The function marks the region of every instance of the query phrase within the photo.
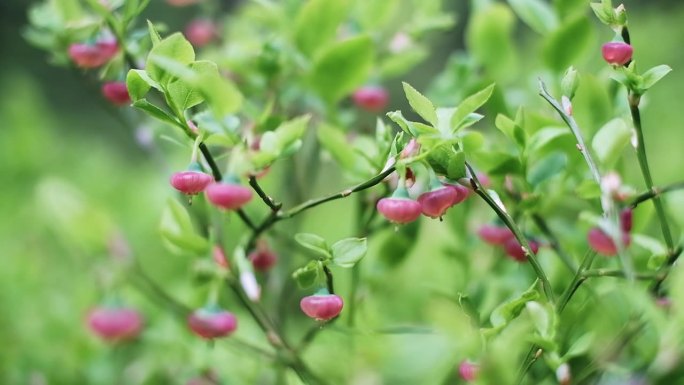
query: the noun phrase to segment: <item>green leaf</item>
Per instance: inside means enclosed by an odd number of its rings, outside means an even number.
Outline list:
[[[545,127],[536,132],[530,137],[529,142],[527,149],[529,153],[535,153],[542,150],[553,142],[557,139],[562,137],[571,135],[571,131],[566,127]]]
[[[332,258],[331,252],[326,241],[318,235],[309,233],[297,233],[294,238],[297,243],[306,248],[326,258]]]
[[[642,76],[643,77],[642,90],[645,91],[649,89],[665,76],[672,70],[670,66],[664,65],[660,65],[652,68],[645,72]]]
[[[567,167],[567,157],[564,153],[558,152],[552,152],[552,153],[537,161],[530,169],[527,175],[527,181],[533,186],[537,186],[548,179],[561,173]]]
[[[160,86],[155,81],[150,78],[144,70],[137,69],[133,69],[128,72],[126,80],[126,85],[130,96],[133,102],[143,98],[149,91],[153,87],[160,90]]]
[[[400,111],[393,111],[386,114],[392,120],[399,125],[402,130],[410,135],[415,137],[423,135],[431,135],[439,133],[438,129],[428,125],[417,122],[410,121],[406,119]]]
[[[303,289],[309,288],[314,285],[321,280],[323,275],[321,262],[313,260],[307,263],[305,266],[298,269],[293,272],[292,276],[296,281],[299,287]]]
[[[182,34],[183,33],[177,32],[162,40],[155,46],[151,50],[146,63],[146,70],[150,77],[164,86],[172,79],[166,70],[158,65],[160,58],[167,58],[183,65],[188,65],[195,60],[195,54],[192,46]]]
[[[343,41],[334,43],[328,48],[316,59],[309,79],[311,87],[321,95],[328,103],[333,103],[345,96],[365,82],[372,67],[374,55],[374,46],[371,38],[365,34]]]
[[[147,22],[148,30],[153,47],[155,47],[162,41],[161,37],[151,21],[147,19]]]
[[[449,159],[446,176],[450,179],[457,180],[466,176],[465,157],[465,153],[462,151],[458,151]]]
[[[555,13],[548,3],[541,0],[508,0],[508,2],[514,11],[531,29],[540,34],[544,35],[549,33],[558,27],[558,19]]]
[[[466,98],[456,109],[451,119],[451,128],[455,131],[462,127],[464,121],[470,114],[474,112],[484,104],[485,104],[492,94],[494,87],[493,83],[482,90]]]
[[[545,339],[549,340],[553,340],[555,333],[556,322],[554,310],[536,301],[530,301],[525,304],[526,309],[539,335]]]
[[[183,251],[198,254],[202,254],[208,251],[210,245],[208,241],[196,233],[189,214],[185,208],[176,199],[169,199],[166,207],[162,215],[162,219],[160,225],[160,232],[162,236],[170,245]]]
[[[437,126],[437,117],[435,108],[432,102],[406,82],[403,82],[403,88],[407,99],[413,110],[429,123],[433,126]]]
[[[585,179],[578,185],[575,191],[578,197],[585,199],[592,199],[597,198],[601,196],[601,190],[599,185],[592,179]]]
[[[617,118],[608,122],[602,127],[598,131],[595,135],[592,140],[591,146],[601,163],[609,167],[618,159],[625,146],[629,145],[632,135],[632,131],[627,125],[623,119]]]
[[[594,334],[591,332],[587,332],[589,333],[584,334],[575,340],[575,341],[565,354],[562,359],[565,362],[575,357],[581,356],[588,352],[594,340]]]
[[[594,33],[590,22],[585,16],[581,15],[573,20],[565,23],[546,38],[543,49],[543,58],[547,65],[557,72],[563,71],[576,62],[591,48]]]
[[[167,86],[168,93],[175,106],[182,111],[197,105],[204,101],[204,96],[198,85],[188,83],[187,80],[191,80],[200,79],[204,76],[214,77],[214,74],[218,74],[218,68],[215,63],[208,61],[196,61],[190,64],[189,69],[195,74],[189,79],[182,79],[180,78],[172,80]]]
[[[491,2],[482,9],[475,9],[466,32],[466,44],[469,51],[478,62],[482,64],[493,78],[507,80],[513,78],[516,73],[517,62],[515,42],[513,38],[513,32],[515,25],[515,18],[510,8],[503,4]]]
[[[347,238],[334,243],[331,247],[333,262],[337,265],[344,268],[352,268],[360,259],[364,257],[367,251],[367,238]]]
[[[493,311],[490,317],[490,322],[494,328],[499,328],[505,326],[512,320],[518,317],[522,311],[526,307],[526,303],[532,301],[539,299],[539,294],[535,289],[536,281],[529,289],[516,298],[500,305]]]
[[[358,156],[354,152],[349,143],[346,136],[341,130],[327,124],[323,124],[317,128],[317,137],[323,148],[329,152],[342,169],[349,172],[353,172],[356,169]]]
[[[350,3],[346,0],[310,0],[303,5],[296,17],[294,23],[294,41],[297,47],[307,56],[313,57],[316,52],[334,38],[340,24],[345,18],[348,12]]]
[[[155,105],[151,104],[150,102],[145,99],[139,99],[133,103],[133,106],[140,109],[144,111],[151,116],[161,121],[177,126],[182,126],[178,121],[166,112]]]
[[[521,148],[525,149],[526,140],[526,136],[524,131],[516,122],[504,115],[498,114],[495,120],[495,126],[511,140],[515,143]]]

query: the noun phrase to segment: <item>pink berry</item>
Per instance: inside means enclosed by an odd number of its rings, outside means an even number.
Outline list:
[[[455,183],[456,184],[445,184],[446,187],[450,188],[455,190],[456,192],[455,198],[452,204],[452,205],[456,205],[460,203],[466,199],[469,195],[471,191],[467,188],[459,184]]]
[[[125,105],[130,103],[131,101],[125,82],[116,81],[114,82],[108,82],[104,83],[101,89],[103,96],[113,104],[117,106]]]
[[[127,308],[107,307],[99,307],[90,311],[87,318],[88,326],[97,336],[106,341],[113,342],[131,340],[138,336],[142,328],[143,321],[141,316],[136,310]]]
[[[208,309],[199,309],[190,314],[187,319],[188,327],[197,335],[205,339],[211,339],[229,336],[232,333],[237,329],[237,319],[233,314],[227,311]]]
[[[459,198],[459,194],[456,189],[445,186],[431,191],[429,191],[424,193],[419,196],[417,200],[421,204],[422,213],[427,216],[433,218],[437,218],[442,217],[445,213],[454,203]]]
[[[301,310],[309,317],[319,321],[324,321],[329,320],[339,315],[344,305],[342,298],[340,296],[332,294],[317,294],[302,298],[300,305]]]
[[[494,245],[500,245],[515,237],[511,230],[507,227],[487,224],[481,226],[478,232],[479,237],[484,241],[489,244]]]
[[[459,369],[459,374],[462,379],[467,382],[474,381],[477,377],[479,369],[479,365],[467,360],[460,362]]]
[[[262,246],[264,247],[259,247],[251,253],[248,257],[252,263],[255,270],[263,272],[271,269],[276,263],[279,257],[271,250],[266,246]]]
[[[200,47],[204,46],[208,44],[217,37],[218,33],[215,25],[212,21],[205,19],[197,19],[190,22],[186,27],[184,33],[187,39],[193,46]]]
[[[108,62],[118,51],[118,46],[115,40],[101,40],[94,44],[80,43],[71,44],[68,49],[68,53],[73,62],[79,67],[87,69],[100,67]]]
[[[389,94],[385,89],[379,86],[364,86],[355,91],[352,97],[355,104],[362,109],[372,112],[382,112],[387,106],[389,99]]]
[[[379,200],[377,204],[377,210],[386,218],[390,221],[398,224],[402,224],[412,222],[419,218],[422,212],[422,208],[419,202],[410,199],[402,198],[393,198],[384,198]]]
[[[524,262],[528,259],[520,243],[515,238],[511,238],[504,243],[504,249],[507,255],[511,257],[515,260],[519,262]],[[533,254],[537,253],[539,249],[539,244],[533,240],[529,240],[528,243],[530,247]]]
[[[626,208],[620,212],[620,222],[621,230],[626,233],[628,233],[631,231],[633,224],[633,210],[630,208]]]
[[[623,42],[610,42],[602,45],[602,54],[605,61],[610,64],[615,65],[624,65],[629,62],[632,58],[633,52],[633,47],[630,45]]]
[[[170,182],[173,187],[184,194],[193,195],[197,194],[205,190],[213,181],[213,177],[206,173],[194,170],[187,170],[189,171],[177,172],[172,175]]]
[[[217,245],[213,247],[212,253],[212,257],[215,263],[219,266],[224,269],[229,269],[229,264],[225,254],[223,250],[220,246]]]
[[[209,184],[205,191],[208,200],[216,206],[226,210],[234,210],[240,208],[252,199],[252,190],[244,186],[238,184],[222,182]]]
[[[598,227],[593,227],[588,233],[587,237],[589,245],[596,252],[605,256],[613,256],[617,254],[617,248],[611,237]],[[631,239],[630,235],[626,233],[622,233],[622,239],[625,246],[627,246],[631,243]]]

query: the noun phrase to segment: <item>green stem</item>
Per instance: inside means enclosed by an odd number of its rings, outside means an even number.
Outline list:
[[[559,241],[546,222],[543,217],[538,214],[533,214],[532,218],[536,225],[546,237],[549,241],[549,244],[553,250],[554,250],[561,260],[571,272],[575,272],[578,268],[576,263],[570,255],[566,253],[560,245]]]
[[[485,190],[480,183],[474,171],[467,161],[465,166],[469,169],[471,177],[471,185],[473,189],[495,212],[504,223],[513,233],[515,237],[521,246],[528,261],[532,267],[536,275],[541,282],[543,291],[549,302],[554,303],[554,295],[553,290],[549,281],[525,237],[514,221],[510,216]]]
[[[639,107],[640,101],[640,96],[630,91],[628,95],[630,110],[637,137],[637,143],[636,148],[639,165],[647,188],[652,191],[655,191],[646,153],[646,149],[643,132]],[[674,249],[674,242],[670,230],[666,214],[661,200],[659,194],[654,194],[652,198],[659,220],[662,233],[670,254]]]
[[[640,194],[633,198],[629,205],[630,207],[635,208],[640,204],[663,194],[673,191],[680,190],[684,189],[684,181],[679,181],[681,182],[674,183],[661,188],[655,187],[652,188],[647,191]]]
[[[594,270],[590,270],[584,271],[582,275],[584,278],[599,277],[612,277],[625,278],[625,274],[622,270],[612,269],[596,269]],[[663,275],[659,273],[636,273],[634,278],[641,280],[656,280],[661,279]]]
[[[266,205],[273,211],[275,212],[279,211],[282,207],[282,203],[276,201],[265,193],[266,192],[262,189],[257,180],[253,175],[249,179],[249,184]]]

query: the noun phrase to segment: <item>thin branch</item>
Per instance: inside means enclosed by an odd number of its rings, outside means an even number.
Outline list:
[[[655,187],[634,197],[630,203],[630,207],[635,208],[642,203],[652,199],[663,194],[674,191],[684,189],[684,181],[679,181],[681,182],[674,183],[661,188]]]
[[[495,212],[504,223],[513,233],[515,237],[521,246],[527,259],[541,282],[543,291],[549,302],[554,303],[554,297],[553,290],[549,281],[525,237],[514,221],[509,215],[487,192],[480,183],[474,171],[467,161],[465,166],[469,169],[471,177],[471,185],[473,189]]]
[[[536,225],[541,231],[549,241],[549,244],[553,250],[554,250],[561,260],[568,268],[572,272],[576,272],[578,267],[576,263],[570,255],[566,253],[560,245],[560,243],[558,239],[552,231],[544,219],[544,218],[537,214],[533,214],[532,218]]]
[[[612,269],[596,269],[594,270],[588,270],[583,272],[582,275],[584,278],[599,277],[610,277],[625,278],[625,274],[622,270]],[[663,278],[663,274],[655,273],[636,273],[635,278],[639,280],[655,280]]]
[[[282,203],[276,201],[272,198],[266,194],[259,184],[255,176],[251,176],[249,179],[249,184],[266,205],[273,211],[275,212],[279,211],[282,207]]]

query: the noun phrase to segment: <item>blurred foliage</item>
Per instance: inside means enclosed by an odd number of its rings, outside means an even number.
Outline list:
[[[100,100],[96,84],[67,69],[47,66],[44,53],[28,47],[20,34],[25,26],[26,2],[6,0],[1,3],[3,68],[0,74],[0,117],[5,129],[0,139],[0,173],[8,181],[0,193],[0,245],[0,342],[0,383],[181,384],[206,368],[217,368],[224,383],[298,383],[294,375],[267,359],[250,353],[230,338],[212,347],[192,336],[164,305],[147,300],[145,283],[124,281],[118,272],[127,268],[124,238],[142,267],[171,294],[190,307],[202,306],[207,288],[187,278],[197,261],[167,252],[160,241],[158,225],[165,200],[174,196],[167,187],[168,175],[183,166],[182,150],[170,141],[157,140],[153,146],[148,138],[159,134],[148,127],[133,127],[133,110],[120,113]],[[356,326],[351,329],[344,318],[321,333],[303,356],[308,364],[335,384],[458,384],[457,363],[480,356],[481,342],[477,329],[503,301],[520,296],[534,279],[532,272],[503,258],[501,252],[481,243],[474,235],[478,226],[495,218],[481,202],[470,200],[450,211],[443,222],[433,221],[381,232],[369,240],[369,253],[361,268],[362,282]],[[625,106],[598,55],[600,43],[613,38],[594,21],[582,1],[554,1],[562,11],[560,19],[527,17],[515,2],[463,1],[456,5],[459,17],[453,31],[432,37],[435,48],[424,63],[402,78],[426,93],[438,106],[453,105],[495,80],[498,85],[486,109],[483,131],[496,138],[490,149],[515,153],[517,144],[495,128],[497,114],[514,119],[519,106],[546,107],[536,91],[540,74],[557,89],[562,72],[572,63],[581,70],[581,85],[574,103],[575,116],[590,138]],[[589,347],[569,358],[578,384],[594,364],[610,371],[590,383],[607,384],[625,383],[631,375],[648,375],[652,384],[672,384],[682,380],[680,367],[684,297],[682,269],[678,268],[670,279],[672,307],[668,313],[657,307],[641,287],[610,278],[592,280],[590,289],[581,288],[558,323],[557,332],[563,353],[573,349],[565,341],[590,340]],[[672,2],[633,2],[630,21],[634,47],[643,68],[666,62],[675,70],[645,97],[644,121],[653,176],[660,186],[681,179],[682,152],[678,93],[684,83],[684,59],[677,51],[684,8]],[[309,258],[284,237],[272,238],[285,263],[263,278],[266,302],[285,332],[300,337],[310,325],[296,306],[304,291],[297,291],[286,277]],[[91,337],[83,321],[88,308],[114,293],[144,312],[147,327],[141,339],[131,345],[110,347]],[[504,384],[514,377],[530,345],[521,342],[536,326],[530,311],[522,311],[489,347],[481,384]],[[530,181],[546,199],[540,211],[558,211],[550,225],[563,235],[564,247],[581,256],[588,223],[572,216],[576,210],[597,210],[582,199],[565,199],[557,192],[564,182],[543,184]],[[536,142],[541,154],[531,165],[558,160],[550,148],[566,155],[560,168],[575,170],[585,167],[570,135],[557,135],[558,121],[530,113],[527,142]],[[334,240],[351,236],[355,201],[343,200],[320,207],[293,222],[292,228]],[[303,193],[292,187],[288,203],[338,190],[359,178],[352,173],[341,174],[331,162],[322,162],[319,181]],[[239,338],[268,348],[257,327],[229,294],[223,303],[240,318]],[[168,32],[180,29],[195,10],[173,9],[155,0],[146,14],[162,16]],[[551,250],[543,248],[539,258],[558,292],[570,281]],[[624,150],[622,159],[605,162],[619,170],[628,183],[641,189],[642,183],[633,154]],[[292,165],[276,164],[263,185],[268,192],[292,181],[280,181]],[[396,76],[388,75],[392,109],[409,110]],[[331,31],[294,38],[303,52],[311,52]],[[655,227],[649,205],[638,209],[636,228],[642,232]],[[541,384],[556,383],[552,372],[537,364],[529,377]],[[342,269],[334,270],[338,291],[348,294],[353,277]],[[354,87],[319,89],[327,100],[338,101]],[[682,229],[682,196],[671,195],[673,217]],[[313,88],[327,84],[325,61],[313,73]],[[241,90],[247,95],[260,92],[259,79],[248,79]],[[463,311],[463,294],[476,304],[480,319]],[[640,249],[636,264],[644,268],[650,251]],[[295,35],[310,24],[295,20],[292,30]],[[467,46],[473,57],[457,52],[446,58],[445,53]],[[372,117],[362,115],[364,131],[374,126]],[[483,156],[482,167],[491,173],[500,165],[487,165]],[[377,20],[369,15],[360,22],[372,26]],[[238,223],[232,220],[224,231],[233,233]],[[614,267],[613,261],[601,261],[599,267]],[[235,52],[227,67],[245,53]],[[540,43],[539,32],[548,33],[545,43]],[[253,68],[230,67],[248,74]],[[215,59],[221,55],[208,51],[205,57]],[[499,186],[504,178],[492,173]],[[623,343],[625,350],[610,351]],[[343,124],[353,120],[341,115]]]

